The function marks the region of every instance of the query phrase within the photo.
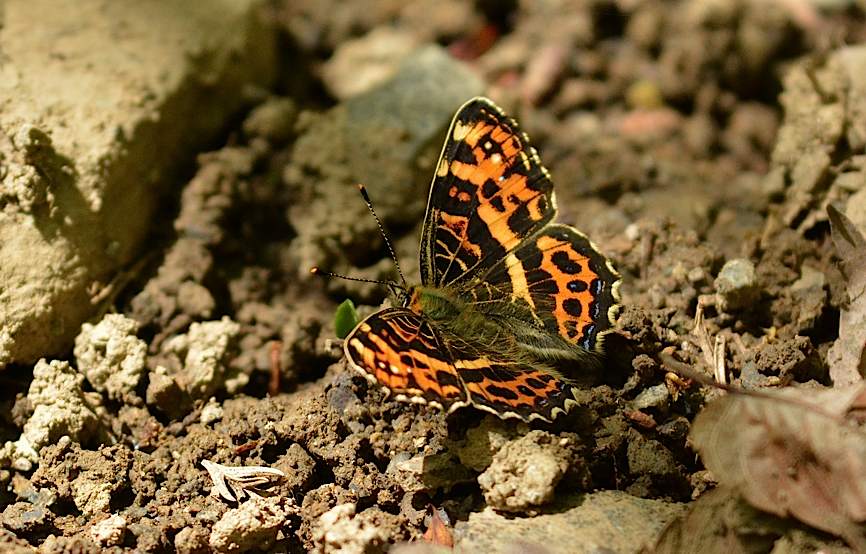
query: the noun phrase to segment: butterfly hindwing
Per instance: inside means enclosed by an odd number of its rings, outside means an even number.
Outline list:
[[[584,235],[567,225],[550,224],[534,235],[528,238],[486,273],[470,284],[470,293],[477,302],[495,301],[518,304],[528,309],[534,319],[549,333],[557,335],[569,343],[589,351],[600,350],[600,338],[611,329],[618,307],[618,290],[619,276],[607,260]]]
[[[516,122],[504,114],[495,104],[484,98],[476,98],[461,106],[451,123],[431,187],[422,235],[421,250],[422,284],[444,286],[468,279],[495,264],[524,239],[552,219],[556,211],[552,182],[525,134],[521,132]]]
[[[538,420],[551,421],[560,413],[567,412],[571,404],[575,403],[572,385],[558,376],[523,362],[498,359],[495,355],[487,354],[478,357],[454,360],[454,365],[469,394],[470,403],[477,408],[496,414],[504,418],[517,418],[525,421]]]
[[[375,313],[360,322],[344,341],[344,353],[351,366],[373,381],[395,393],[401,399],[430,402],[446,409],[456,403],[466,404],[466,393],[448,354],[430,323],[419,315],[405,308],[388,308]]]

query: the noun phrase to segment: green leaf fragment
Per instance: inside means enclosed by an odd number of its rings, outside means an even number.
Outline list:
[[[359,319],[356,309],[353,303],[350,299],[346,299],[337,307],[334,318],[334,325],[337,338],[344,339],[353,330],[358,323]]]

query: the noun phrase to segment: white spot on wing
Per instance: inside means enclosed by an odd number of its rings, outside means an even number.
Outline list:
[[[453,140],[457,141],[461,141],[467,136],[470,131],[472,127],[470,125],[464,124],[455,120],[452,135]]]

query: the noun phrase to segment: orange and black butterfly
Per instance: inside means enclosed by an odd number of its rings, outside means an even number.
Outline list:
[[[451,411],[468,404],[506,418],[551,420],[574,404],[573,373],[599,363],[602,339],[610,330],[619,306],[619,275],[586,236],[569,226],[555,223],[556,205],[552,181],[524,132],[490,100],[478,97],[461,106],[452,121],[431,186],[420,246],[421,285],[407,287],[401,297],[401,306],[380,310],[360,322],[345,340],[344,349],[350,365],[403,400],[425,403]]]

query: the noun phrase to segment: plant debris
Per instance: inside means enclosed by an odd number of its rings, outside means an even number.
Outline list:
[[[861,230],[847,217],[830,204],[827,209],[831,223],[833,243],[841,260],[841,269],[846,282],[847,303],[840,308],[839,336],[828,352],[831,379],[836,386],[847,385],[862,380],[866,372],[866,241]]]
[[[776,392],[728,394],[707,405],[694,421],[690,437],[708,469],[720,483],[737,489],[749,503],[757,508],[779,516],[792,516],[805,523],[843,538],[858,551],[866,550],[866,484],[866,433],[859,426],[866,411],[866,384],[841,389],[784,389]]]
[[[230,502],[239,502],[248,497],[253,498],[262,498],[261,487],[269,486],[286,477],[285,473],[277,469],[261,466],[227,466],[208,460],[204,460],[200,463],[208,472],[213,482],[213,488],[212,493]]]

